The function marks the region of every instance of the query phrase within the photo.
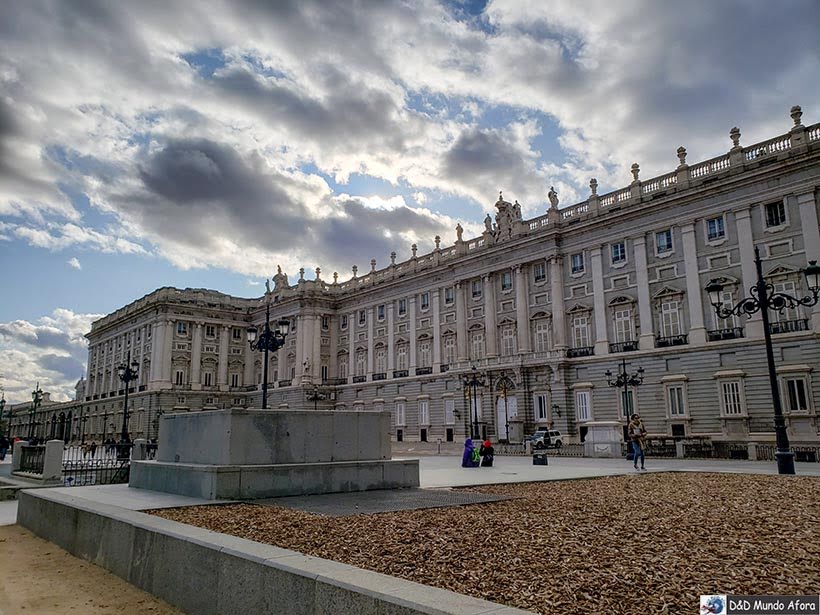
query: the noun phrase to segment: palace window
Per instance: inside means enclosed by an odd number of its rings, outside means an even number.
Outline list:
[[[450,305],[454,303],[455,299],[455,291],[454,287],[445,287],[444,290],[444,301],[445,305]]]
[[[356,376],[363,376],[366,374],[367,350],[358,350],[356,354]]]
[[[179,322],[178,321],[176,331],[177,329],[177,335],[182,336],[187,336],[187,323],[185,322]]]
[[[539,393],[534,395],[533,402],[536,422],[543,422],[548,420],[547,405],[547,393]]]
[[[516,331],[514,326],[510,325],[505,325],[501,330],[502,356],[513,356],[516,352]]]
[[[626,261],[626,255],[625,242],[621,241],[610,245],[611,263],[613,265],[622,263]]]
[[[242,329],[238,327],[234,327],[233,329],[232,327],[232,339],[236,341],[241,341],[242,339]]]
[[[175,373],[175,384],[179,386],[180,385],[184,385],[185,383],[185,374],[184,370],[176,370]]]
[[[405,299],[399,299],[398,302],[398,314],[401,316],[405,315],[407,311],[407,300]]]
[[[385,306],[384,304],[377,306],[377,319],[382,322],[385,318]]]
[[[784,393],[785,408],[787,412],[796,413],[805,413],[810,410],[809,401],[807,380],[805,376],[789,376],[782,379],[782,386]]]
[[[397,401],[395,405],[395,425],[402,426],[406,425],[405,410],[405,401]]]
[[[203,384],[206,386],[213,386],[214,379],[214,375],[212,371],[207,371],[203,372]]]
[[[455,422],[455,400],[451,398],[445,398],[444,401],[444,420],[445,424],[449,425],[453,425]]]
[[[721,410],[724,416],[741,416],[745,414],[744,399],[741,379],[720,379],[719,384],[720,390]]]
[[[396,349],[396,370],[408,370],[408,348],[407,344],[400,344]]]
[[[430,424],[429,408],[429,399],[423,399],[418,401],[419,417],[419,424],[425,426]]]
[[[206,337],[213,338],[217,337],[216,336],[216,327],[213,325],[206,325],[205,328],[205,333]]]
[[[429,292],[425,292],[420,295],[420,306],[423,311],[429,309],[430,297]]]
[[[546,279],[546,266],[544,262],[538,262],[533,265],[533,272],[534,282],[537,283],[544,282]]]
[[[573,347],[578,348],[588,347],[589,345],[590,334],[589,327],[589,319],[587,315],[577,315],[573,317],[572,322]]]
[[[386,350],[384,346],[380,346],[375,349],[375,373],[386,373]]]
[[[230,375],[230,387],[239,387],[240,385],[240,381],[239,379],[240,377],[238,373],[233,373],[231,374]]]
[[[482,280],[473,280],[471,283],[471,294],[474,299],[479,299],[482,295]]]
[[[342,330],[346,330],[348,326],[348,316],[343,314],[340,318],[340,329]]]
[[[474,331],[470,333],[470,356],[471,360],[479,360],[483,359],[485,354],[484,335],[484,331]]]
[[[329,330],[329,322],[330,320],[328,316],[324,315],[322,316],[321,317],[321,328],[326,331]]]
[[[366,310],[359,310],[358,315],[358,321],[360,325],[364,325],[367,321],[367,317]]]
[[[686,412],[684,388],[684,384],[674,384],[666,386],[667,407],[670,418],[678,418],[686,416]]]
[[[585,422],[591,420],[592,415],[591,402],[591,391],[587,390],[577,390],[575,393],[575,399],[576,417],[579,422]]]
[[[783,225],[786,223],[786,210],[784,201],[778,201],[780,202],[770,203],[765,206],[765,211],[766,227],[775,227]]]
[[[662,231],[656,232],[655,237],[656,253],[659,254],[670,253],[673,249],[672,232],[670,228]]]
[[[579,274],[584,272],[584,257],[583,253],[577,253],[571,255],[570,259],[571,265],[571,274]]]
[[[708,241],[714,241],[725,238],[725,228],[723,215],[706,220],[707,236]]]
[[[507,292],[512,290],[513,285],[512,276],[512,272],[508,271],[502,272],[501,281],[501,288],[502,292]]]
[[[429,367],[432,365],[431,356],[431,344],[429,340],[425,339],[418,342],[418,350],[419,354],[418,363],[419,367]]]
[[[663,337],[671,337],[681,335],[680,310],[680,303],[676,300],[666,300],[661,303],[661,329]]]
[[[535,352],[545,352],[549,351],[551,346],[550,332],[550,323],[548,319],[540,319],[535,322],[534,339]]]
[[[771,322],[778,322],[791,321],[800,319],[800,315],[799,308],[786,308],[781,311],[773,310],[769,312]],[[788,294],[792,296],[796,296],[796,286],[794,281],[788,280],[775,282],[773,284],[775,292]]]
[[[444,337],[444,363],[448,365],[455,364],[456,340],[454,335],[448,335]]]
[[[348,371],[347,358],[346,356],[340,356],[338,363],[338,378],[342,379],[346,379],[348,375]]]
[[[633,333],[632,310],[629,308],[622,308],[614,310],[615,337],[617,343],[633,341]]]

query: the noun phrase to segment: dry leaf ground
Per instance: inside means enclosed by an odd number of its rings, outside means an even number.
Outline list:
[[[337,561],[539,613],[620,614],[697,612],[700,593],[817,595],[820,590],[820,478],[748,475],[660,473],[589,480],[473,487],[468,490],[516,496],[514,500],[469,506],[340,517],[327,517],[281,508],[243,504],[153,511],[159,516]]]

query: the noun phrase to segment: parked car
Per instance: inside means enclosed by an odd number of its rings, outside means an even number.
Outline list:
[[[531,436],[525,437],[525,443],[528,439],[532,443],[532,447],[539,450],[549,448],[561,448],[563,444],[561,432],[557,430],[538,430]]]

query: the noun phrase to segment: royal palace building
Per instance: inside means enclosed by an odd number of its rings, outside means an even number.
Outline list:
[[[66,437],[104,438],[119,433],[125,392],[116,372],[118,364],[136,361],[140,370],[129,396],[131,434],[155,437],[159,414],[241,406],[261,407],[264,353],[251,350],[245,333],[249,326],[263,327],[267,302],[273,323],[286,318],[291,326],[283,348],[268,355],[268,407],[390,410],[394,440],[462,440],[474,423],[491,439],[518,441],[537,428],[555,427],[570,441],[582,440],[590,421],[619,420],[639,411],[650,434],[734,441],[774,441],[772,396],[766,360],[762,314],[718,319],[705,288],[712,278],[722,279],[722,305],[730,307],[749,295],[757,282],[755,248],[759,249],[764,277],[774,290],[800,297],[811,296],[802,268],[820,257],[820,124],[802,125],[800,107],[794,107],[790,132],[751,146],[743,146],[739,129],[730,131],[731,150],[717,158],[689,165],[685,148],[677,148],[678,167],[659,177],[642,180],[638,164],[632,165],[632,182],[623,189],[599,196],[594,178],[586,201],[561,208],[552,190],[546,215],[523,220],[520,204],[499,198],[481,236],[465,239],[457,226],[454,244],[436,237],[434,250],[397,263],[395,252],[383,268],[373,259],[367,272],[354,267],[351,279],[305,279],[303,270],[293,282],[280,269],[264,297],[245,300],[210,290],[161,288],[95,322],[89,334],[88,374],[73,402],[16,411],[11,431],[24,436],[33,423],[40,433],[56,429]],[[820,440],[817,412],[820,391],[820,305],[769,311],[777,374],[790,438],[796,443]],[[607,385],[620,373],[636,374],[642,369],[642,383],[625,389]]]

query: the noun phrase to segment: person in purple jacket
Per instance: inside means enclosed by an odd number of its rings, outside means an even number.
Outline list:
[[[462,467],[479,467],[479,461],[474,454],[474,447],[473,442],[471,438],[467,438],[465,441],[464,450],[462,461]]]

